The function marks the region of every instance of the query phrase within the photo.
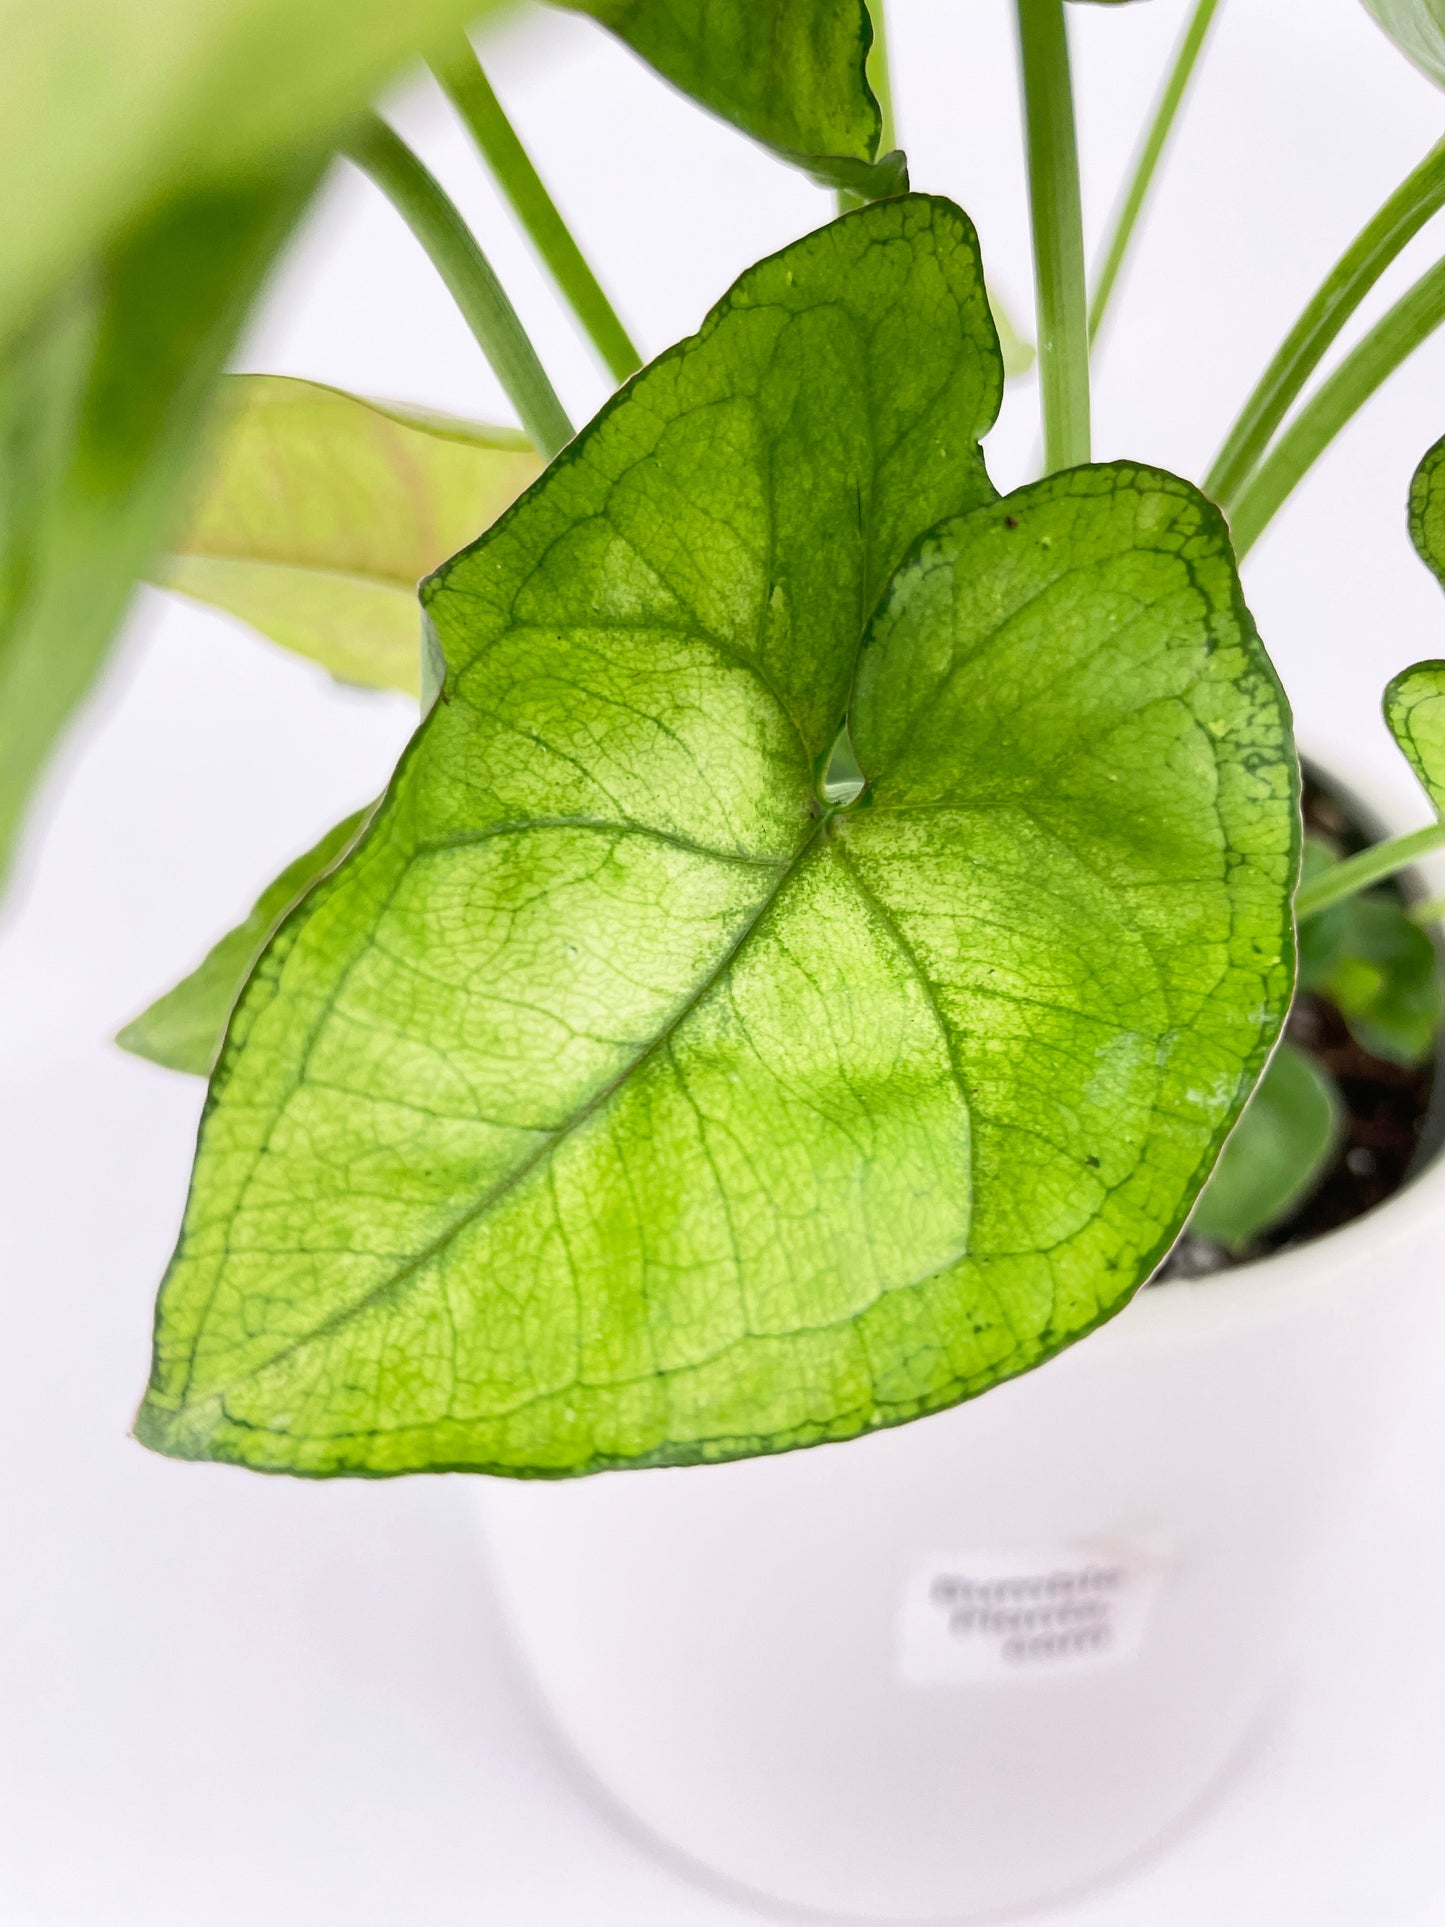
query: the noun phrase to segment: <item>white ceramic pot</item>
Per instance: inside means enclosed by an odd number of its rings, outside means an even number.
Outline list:
[[[727,1883],[818,1913],[883,1920],[963,1918],[1017,1910],[1097,1881],[1170,1832],[1225,1774],[1288,1673],[1291,1613],[1311,1549],[1331,1533],[1439,1280],[1445,1229],[1445,1159],[1380,1208],[1319,1242],[1213,1278],[1146,1290],[1117,1320],[1044,1368],[946,1414],[848,1444],[710,1468],[611,1474],[568,1485],[479,1483],[498,1586],[517,1643],[558,1726],[597,1782],[655,1837]]]

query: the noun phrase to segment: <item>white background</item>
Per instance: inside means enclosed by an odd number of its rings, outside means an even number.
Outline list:
[[[110,1049],[109,1034],[199,955],[283,862],[379,787],[411,724],[406,703],[344,691],[223,619],[146,596],[110,673],[52,769],[0,932],[0,1569],[0,1927],[460,1927],[723,1927],[759,1918],[734,1900],[692,1886],[621,1834],[578,1791],[508,1666],[462,1479],[315,1487],[154,1459],[125,1435],[146,1369],[150,1301],[177,1225],[201,1090]],[[1062,1927],[1334,1927],[1445,1922],[1445,1555],[1445,1422],[1425,1399],[1403,1409],[1365,1516],[1342,1524],[1327,1576],[1293,1638],[1293,1697],[1246,1776],[1189,1835],[1123,1886],[1047,1916]],[[1394,55],[1354,0],[1228,0],[1098,371],[1096,453],[1153,459],[1195,477],[1298,307],[1350,235],[1442,130],[1442,100]],[[530,10],[493,41],[493,78],[647,353],[691,329],[739,269],[828,217],[825,196],[665,90],[585,19]],[[1445,428],[1445,340],[1426,347],[1337,445],[1248,563],[1247,588],[1311,749],[1377,773],[1411,818],[1424,814],[1377,721],[1379,687],[1405,661],[1445,653],[1445,602],[1407,547],[1401,506],[1413,462]],[[507,406],[408,236],[370,189],[336,178],[281,274],[240,362],[504,420]],[[918,186],[952,194],[974,214],[994,280],[1026,318],[1028,254],[1007,0],[892,0],[900,133]],[[1096,238],[1183,7],[1074,8],[1088,223]],[[438,100],[419,82],[395,107],[474,218],[578,422],[604,399],[604,386]],[[989,457],[1001,485],[1023,479],[1034,433],[1028,382],[1013,388]],[[1389,279],[1392,297],[1430,259],[1428,236]]]

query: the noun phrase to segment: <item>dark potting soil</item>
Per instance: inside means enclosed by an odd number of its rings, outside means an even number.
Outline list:
[[[1151,1283],[1203,1276],[1319,1237],[1376,1207],[1403,1185],[1422,1151],[1436,1082],[1437,1058],[1408,1067],[1374,1056],[1353,1039],[1337,1007],[1327,997],[1305,993],[1297,997],[1286,1022],[1286,1036],[1319,1063],[1335,1080],[1346,1108],[1345,1128],[1338,1157],[1315,1189],[1288,1218],[1236,1253],[1186,1230]],[[1304,786],[1303,813],[1306,831],[1328,838],[1347,856],[1373,840],[1346,801],[1307,773]],[[1402,902],[1419,894],[1400,889]]]

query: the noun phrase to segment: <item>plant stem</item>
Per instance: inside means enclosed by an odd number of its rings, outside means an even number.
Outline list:
[[[1399,872],[1424,855],[1445,847],[1445,824],[1437,823],[1413,832],[1387,839],[1323,871],[1299,887],[1295,901],[1295,918],[1299,923]]]
[[[1206,493],[1227,510],[1238,497],[1273,435],[1333,340],[1387,267],[1445,202],[1445,144],[1443,140],[1425,157],[1361,231],[1315,293],[1250,396],[1216,458],[1203,486]]]
[[[375,116],[369,116],[342,149],[392,201],[430,257],[518,413],[525,431],[548,461],[573,437],[572,426],[513,308],[481,248],[439,183],[391,128]]]
[[[1091,344],[1097,337],[1159,163],[1191,81],[1220,0],[1198,0],[1180,42],[1146,134],[1140,148],[1131,180],[1117,210],[1092,301],[1089,320],[1089,333]]]
[[[1016,0],[1028,153],[1029,188],[1034,250],[1045,473],[1086,463],[1090,457],[1090,415],[1087,307],[1077,152],[1064,0]]]
[[[1445,263],[1444,259],[1429,270],[1355,348],[1307,402],[1255,472],[1228,516],[1237,557],[1242,558],[1319,456],[1362,405],[1445,318]]]
[[[490,169],[562,293],[615,380],[621,384],[641,366],[641,357],[581,252],[506,115],[472,47],[463,34],[447,58],[431,62],[435,76],[473,136]]]

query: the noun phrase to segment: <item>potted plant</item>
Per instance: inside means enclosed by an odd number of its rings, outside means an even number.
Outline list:
[[[1092,1878],[1160,1834],[1235,1756],[1277,1668],[1283,1603],[1424,1270],[1439,1174],[1420,1163],[1441,994],[1424,906],[1396,884],[1445,828],[1386,838],[1331,770],[1302,785],[1287,703],[1246,608],[1236,565],[1326,442],[1445,312],[1433,270],[1307,395],[1324,353],[1387,265],[1445,197],[1445,160],[1432,152],[1348,249],[1261,380],[1201,486],[1135,462],[1090,463],[1088,355],[1215,7],[1195,7],[1088,302],[1063,0],[1018,0],[1037,279],[1043,476],[1000,498],[984,465],[1007,362],[968,215],[910,184],[890,140],[879,23],[856,0],[715,9],[691,22],[640,1],[589,6],[670,79],[839,191],[839,217],[746,272],[695,334],[644,368],[462,41],[435,69],[622,389],[577,436],[477,243],[413,152],[381,121],[350,119],[341,140],[423,239],[516,404],[523,436],[273,379],[233,378],[203,415],[231,322],[316,172],[315,146],[292,153],[259,208],[185,207],[155,245],[22,338],[16,438],[65,543],[122,502],[91,653],[135,561],[355,680],[418,689],[424,718],[384,796],[293,864],[201,966],[123,1033],[128,1048],[212,1079],[185,1228],[162,1292],[140,1439],[172,1455],[316,1477],[452,1470],[491,1474],[484,1500],[519,1635],[563,1724],[618,1798],[679,1849],[742,1884],[812,1908],[905,1919],[1013,1906]],[[169,367],[125,336],[176,247],[226,254],[201,352],[181,329]],[[1445,666],[1424,662],[1390,684],[1385,714],[1437,809],[1445,813]],[[159,396],[156,433],[120,475],[99,459],[115,393]],[[1411,529],[1423,559],[1445,579],[1439,444],[1411,486]],[[1427,66],[1445,57],[1432,13],[1379,5],[1384,24]],[[60,618],[20,575],[17,662]],[[200,421],[208,440],[183,517],[172,509]]]

